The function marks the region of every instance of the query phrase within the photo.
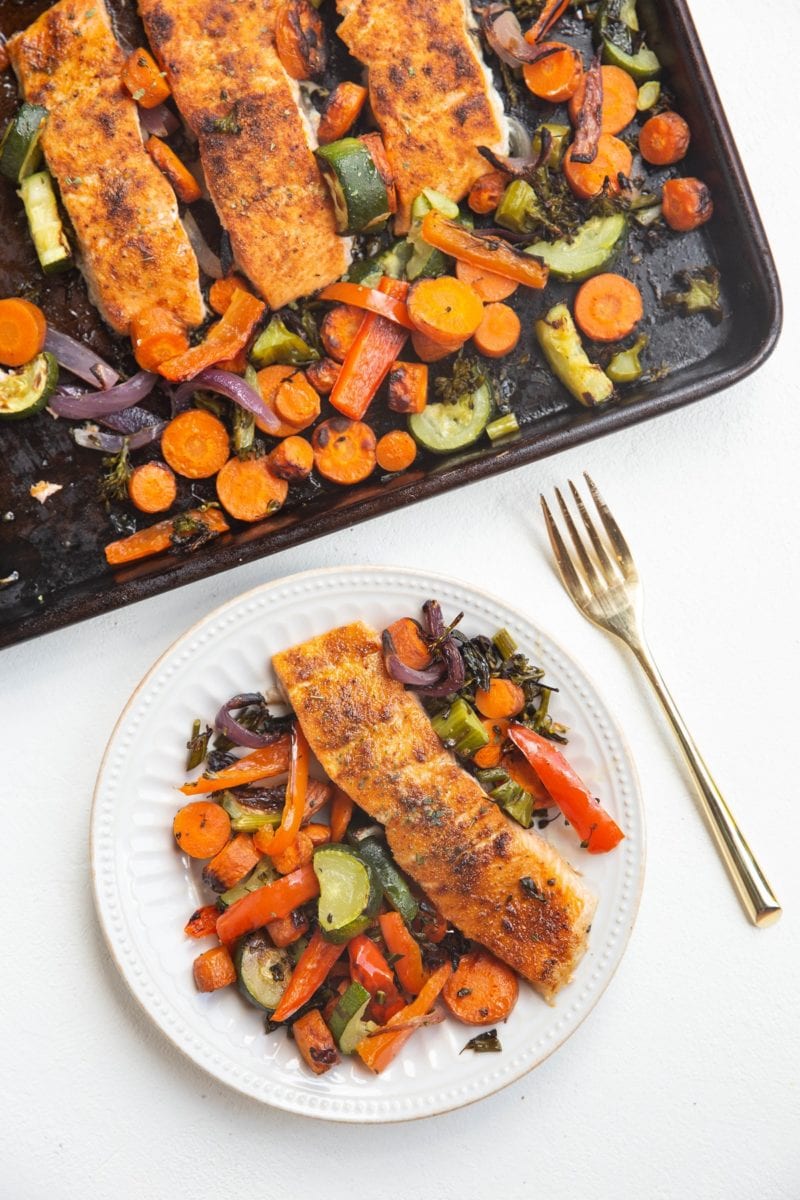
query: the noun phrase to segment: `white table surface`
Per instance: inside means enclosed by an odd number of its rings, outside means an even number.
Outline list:
[[[694,0],[693,11],[781,270],[787,318],[780,347],[757,375],[723,394],[615,436],[0,654],[0,721],[5,748],[0,787],[3,814],[0,1143],[1,1200],[84,1200],[264,1196],[343,1198],[617,1197],[794,1200],[800,1195],[800,885],[797,868],[798,532],[797,475],[798,165],[795,57],[800,38],[800,8],[780,4],[780,34],[744,0]],[[599,1005],[567,1044],[524,1081],[469,1109],[409,1125],[363,1128],[328,1125],[272,1111],[221,1086],[180,1055],[136,1008],[110,961],[93,912],[88,869],[88,819],[94,778],[105,742],[131,689],[157,656],[194,620],[244,589],[301,569],[342,563],[420,565],[469,579],[529,610],[595,677],[630,739],[640,773],[649,823],[649,858],[639,919],[623,963]],[[684,769],[665,726],[624,651],[582,620],[554,576],[536,505],[537,494],[585,468],[596,478],[629,536],[648,586],[649,637],[676,699],[785,907],[783,921],[763,932],[748,926],[699,818]]]

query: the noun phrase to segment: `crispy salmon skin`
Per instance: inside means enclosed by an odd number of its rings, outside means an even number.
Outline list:
[[[570,978],[585,950],[596,899],[575,871],[543,838],[512,823],[443,747],[419,701],[385,671],[379,634],[358,620],[275,655],[271,661],[314,753],[331,779],[373,818],[383,824],[394,859],[422,888],[449,921],[513,967],[549,1001]]]
[[[144,149],[136,105],[120,80],[125,57],[115,38],[104,1],[60,0],[26,29],[9,39],[7,50],[26,100],[48,108],[41,146],[78,240],[80,264],[93,302],[114,331],[126,335],[137,312],[156,305],[166,307],[188,326],[199,325],[204,315],[197,261],[180,221],[174,191]]]
[[[408,230],[412,200],[425,187],[432,187],[458,202],[489,167],[476,148],[482,144],[502,154],[507,151],[507,131],[501,102],[471,31],[467,2],[458,0],[337,0],[337,8],[343,19],[337,31],[349,49],[367,68],[370,104],[383,135],[387,155],[395,177],[399,205],[394,226],[399,233]]]

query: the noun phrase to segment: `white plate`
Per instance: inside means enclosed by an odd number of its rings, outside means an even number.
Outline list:
[[[598,1000],[621,958],[637,913],[644,861],[644,822],[635,772],[625,743],[592,684],[564,652],[520,613],[470,585],[414,570],[358,567],[312,571],[257,588],[217,609],[181,637],[157,662],[133,694],[112,735],[97,780],[92,817],[92,863],[97,910],[113,957],[135,997],[170,1040],[211,1075],[252,1097],[287,1110],[332,1120],[364,1122],[403,1120],[444,1112],[493,1093],[540,1063],[570,1035]],[[572,981],[550,1008],[525,984],[511,1018],[500,1029],[502,1054],[458,1053],[475,1031],[452,1020],[419,1031],[392,1066],[378,1078],[350,1058],[321,1077],[312,1077],[283,1033],[264,1035],[261,1015],[232,988],[202,996],[193,987],[191,965],[200,945],[182,935],[190,912],[209,899],[200,884],[198,865],[178,853],[170,829],[181,798],[175,789],[184,778],[185,743],[194,717],[209,718],[232,693],[261,689],[271,682],[269,663],[271,653],[360,616],[380,628],[403,614],[416,613],[429,596],[441,600],[446,620],[464,610],[463,630],[472,635],[506,626],[559,692],[552,709],[570,728],[569,758],[625,831],[627,837],[616,852],[594,857],[581,850],[559,820],[545,832],[585,876],[600,898],[587,952]]]

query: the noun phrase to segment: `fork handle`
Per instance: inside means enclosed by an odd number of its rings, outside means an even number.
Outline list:
[[[692,738],[647,646],[643,642],[630,646],[653,687],[674,729],[697,786],[704,815],[727,869],[749,918],[757,926],[762,927],[775,923],[783,911]]]

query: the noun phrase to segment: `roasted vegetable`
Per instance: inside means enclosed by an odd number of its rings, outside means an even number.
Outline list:
[[[344,235],[350,235],[380,226],[389,216],[391,211],[387,189],[368,146],[359,138],[347,137],[320,147],[315,152],[322,173],[330,190],[338,232]]]
[[[639,85],[659,74],[661,67],[659,59],[646,45],[639,27],[635,0],[602,0],[593,24],[593,32],[596,44],[602,48],[602,56],[605,63],[624,69]]]
[[[589,407],[608,401],[614,395],[614,385],[602,369],[588,359],[569,310],[564,303],[552,307],[545,316],[535,322],[535,330],[538,342],[547,361],[556,376],[579,402]]]
[[[720,302],[720,274],[717,268],[710,264],[705,266],[678,272],[675,277],[681,288],[665,295],[662,301],[665,307],[674,309],[681,317],[705,312],[714,324],[720,323],[724,315]]]
[[[24,366],[8,372],[0,370],[0,421],[23,419],[41,411],[56,388],[58,380],[58,365],[52,354],[44,350]]]
[[[463,757],[470,757],[489,742],[489,736],[483,724],[475,712],[464,699],[460,698],[442,713],[433,717],[431,722],[435,731],[444,744]]]
[[[318,914],[320,926],[326,940],[341,945],[365,929],[375,917],[379,907],[382,891],[374,872],[352,847],[340,844],[323,845],[315,851],[313,865],[320,887]]]
[[[320,358],[319,352],[297,333],[289,329],[281,316],[275,313],[267,325],[257,338],[250,352],[250,360],[258,370],[274,363],[286,365],[300,365],[316,361]]]
[[[640,335],[632,346],[616,353],[609,362],[606,368],[606,374],[616,384],[635,382],[641,377],[643,369],[640,360],[640,355],[648,343],[647,335]]]
[[[9,122],[0,143],[0,174],[15,183],[20,183],[29,175],[37,170],[42,160],[40,137],[48,111],[42,106],[23,103],[15,115]]]
[[[277,1007],[286,988],[292,969],[291,959],[285,950],[273,946],[263,929],[250,934],[240,942],[235,959],[240,992],[254,1005],[271,1012]]]
[[[72,265],[72,254],[58,210],[55,192],[50,174],[45,170],[26,176],[21,182],[19,194],[24,206],[31,235],[41,267],[46,275],[68,270]]]
[[[527,247],[525,252],[539,258],[548,266],[553,277],[571,282],[580,281],[607,269],[624,244],[627,231],[627,219],[621,212],[606,217],[598,216],[592,217],[579,228],[571,240],[561,239],[554,242],[539,241]]]

